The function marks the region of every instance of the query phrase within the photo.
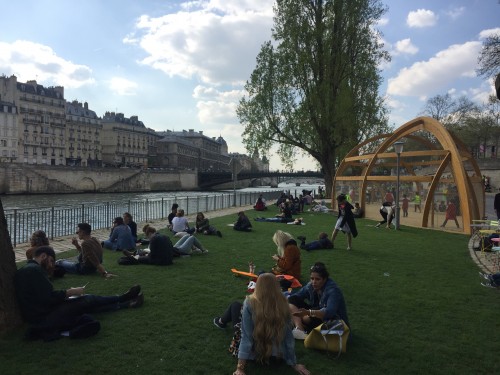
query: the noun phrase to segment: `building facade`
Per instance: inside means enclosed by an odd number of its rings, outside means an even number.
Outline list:
[[[106,112],[102,120],[102,161],[105,166],[124,167],[148,167],[148,152],[150,145],[154,145],[153,139],[155,138],[155,134],[154,130],[146,128],[143,122],[138,120],[138,116],[133,116],[126,118],[123,113]]]
[[[16,162],[18,154],[18,142],[17,107],[12,103],[0,101],[0,162]]]
[[[192,128],[188,131],[170,131],[158,133],[164,137],[156,142],[157,155],[153,166],[165,168],[194,169],[205,171],[225,171],[229,170],[229,162],[230,158],[227,151],[227,144],[222,137],[216,138],[211,138],[204,135],[202,131],[196,132]]]
[[[2,76],[0,80],[0,100],[12,103],[18,108],[17,124],[18,132],[18,155],[17,162],[33,164],[65,165],[65,111],[64,88],[60,86],[52,87],[45,87],[32,80],[25,83],[17,82],[17,76],[6,77]]]
[[[82,103],[75,101],[66,103],[66,132],[67,136],[66,159],[66,165],[73,166],[81,166],[98,167],[102,165],[102,150],[101,141],[102,125],[100,120],[94,111],[88,109],[88,102]]]

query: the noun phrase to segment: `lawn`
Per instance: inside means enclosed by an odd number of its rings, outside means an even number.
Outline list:
[[[339,235],[334,250],[322,250],[302,253],[303,283],[307,281],[309,267],[316,261],[325,261],[333,278],[344,292],[353,333],[345,355],[338,360],[327,357],[325,353],[304,349],[302,341],[296,341],[296,351],[299,362],[305,364],[313,374],[422,374],[487,374],[500,373],[498,357],[500,325],[498,315],[500,308],[499,291],[480,286],[477,268],[471,260],[467,248],[468,236],[407,227],[399,231],[374,228],[372,220],[358,219],[359,236],[353,241],[353,250],[347,252],[345,236]],[[62,339],[54,342],[27,342],[22,339],[25,326],[0,339],[0,374],[96,374],[232,374],[237,364],[227,351],[232,335],[231,328],[221,331],[212,324],[213,317],[221,314],[231,301],[244,299],[248,279],[234,277],[229,270],[234,267],[246,270],[248,261],[254,260],[257,270],[269,270],[273,264],[271,256],[276,251],[271,237],[278,228],[296,235],[304,235],[311,241],[321,230],[330,233],[336,219],[332,214],[304,213],[305,226],[255,222],[253,233],[236,232],[226,225],[237,220],[233,215],[212,219],[211,223],[223,232],[223,237],[198,236],[209,250],[209,254],[176,260],[173,266],[165,267],[145,266],[119,266],[115,260],[121,255],[109,251],[105,253],[105,265],[108,271],[118,274],[117,278],[105,280],[97,276],[67,276],[54,282],[56,288],[79,286],[89,281],[88,293],[103,294],[122,293],[135,283],[141,283],[146,299],[143,308],[96,315],[103,327],[97,336],[85,340]],[[284,365],[268,367],[252,364],[248,368],[247,374],[294,374],[293,370]],[[248,212],[251,218],[263,215],[256,212]],[[264,214],[271,217],[276,211],[272,209]]]

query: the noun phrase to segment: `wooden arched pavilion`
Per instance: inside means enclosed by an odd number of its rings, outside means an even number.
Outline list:
[[[417,190],[422,196],[420,227],[435,227],[439,222],[435,222],[435,218],[444,217],[443,203],[454,202],[458,212],[458,219],[463,222],[459,230],[470,235],[472,220],[483,219],[485,210],[485,196],[480,169],[465,145],[436,120],[428,117],[419,117],[404,124],[393,133],[380,135],[369,139],[353,148],[339,165],[333,183],[332,205],[338,193],[350,194],[355,201],[359,202],[362,208],[368,213],[368,205],[380,206],[386,192],[395,189],[397,182],[397,156],[392,145],[398,141],[404,142],[404,148],[400,156],[400,203],[405,194],[410,201]],[[378,219],[378,208],[370,211],[377,213],[374,217],[366,216],[374,219]],[[405,218],[401,213],[401,224],[405,226]]]

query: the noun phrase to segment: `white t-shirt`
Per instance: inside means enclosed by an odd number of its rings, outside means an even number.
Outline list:
[[[189,226],[188,227],[188,222],[187,218],[183,216],[181,217],[180,217],[177,216],[172,219],[172,230],[175,232],[182,232],[186,230]]]

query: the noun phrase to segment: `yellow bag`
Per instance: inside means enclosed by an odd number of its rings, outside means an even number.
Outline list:
[[[307,336],[304,342],[304,347],[309,348],[323,350],[330,352],[337,353],[337,359],[341,353],[345,353],[347,340],[349,336],[350,330],[343,320],[339,319],[340,320],[331,320],[321,324],[313,329]]]

